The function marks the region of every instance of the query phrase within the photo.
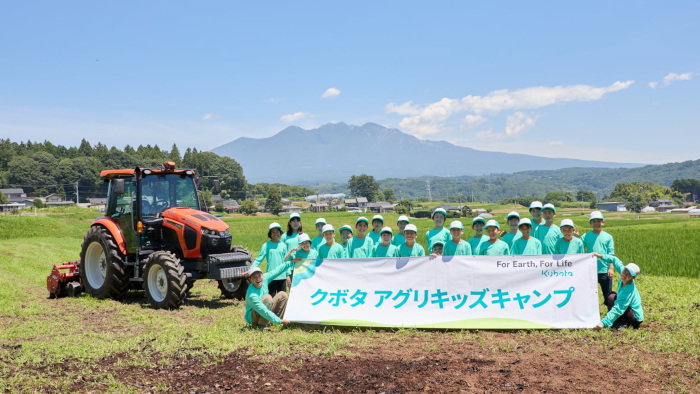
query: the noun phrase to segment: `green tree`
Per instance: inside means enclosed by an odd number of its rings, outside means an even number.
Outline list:
[[[685,201],[700,201],[700,180],[696,179],[677,179],[672,182],[671,188],[676,191],[683,194],[685,197]]]
[[[9,202],[7,198],[4,194],[0,192],[0,204],[9,204]]]
[[[215,204],[215,206],[214,210],[217,212],[224,212],[224,207],[223,203],[219,202]]]
[[[576,201],[597,202],[597,198],[595,194],[595,193],[585,190],[578,190],[576,194]]]
[[[9,182],[13,184],[30,185],[23,187],[26,192],[32,193],[35,188],[56,184],[56,178],[55,178],[57,163],[56,159],[50,154],[46,152],[34,152],[27,156],[16,156],[8,162]]]
[[[366,197],[369,202],[375,202],[380,190],[379,184],[378,183],[373,176],[363,174],[358,176],[352,175],[348,183],[348,189],[350,190],[350,194],[356,197]]]
[[[44,208],[44,203],[39,198],[35,198],[33,201],[34,203],[34,207],[39,208],[37,209]]]
[[[271,212],[276,215],[279,215],[283,208],[283,204],[279,192],[277,188],[273,186],[268,188],[267,198],[265,204],[265,209]]]
[[[413,208],[413,203],[409,200],[403,199],[405,200],[401,200],[398,202],[399,206],[404,206],[410,212]]]
[[[243,214],[248,215],[253,215],[258,212],[258,207],[257,205],[254,201],[250,200],[244,200],[246,201],[242,201],[239,207],[238,211]]]
[[[385,188],[382,190],[383,196],[385,201],[393,203],[396,199],[396,196],[393,188]]]

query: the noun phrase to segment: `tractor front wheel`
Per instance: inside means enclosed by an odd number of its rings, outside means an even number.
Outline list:
[[[244,300],[246,295],[249,283],[246,278],[240,277],[242,278],[231,278],[223,279],[218,281],[218,288],[220,289],[222,296],[227,299],[231,299]],[[250,256],[246,264],[249,268],[252,265],[253,259],[248,249],[234,244],[231,248],[231,253],[244,253]]]
[[[159,251],[151,254],[146,261],[143,276],[143,285],[145,292],[150,304],[157,309],[174,309],[179,308],[186,296],[186,291],[187,287],[186,282],[187,277],[184,273],[184,269],[179,260],[173,253],[165,251]]]
[[[86,235],[82,244],[80,256],[81,260],[80,269],[81,280],[86,292],[95,297],[101,299],[105,298],[122,299],[129,287],[129,272],[124,265],[123,256],[118,249],[113,237],[107,229],[101,226],[92,226]]]

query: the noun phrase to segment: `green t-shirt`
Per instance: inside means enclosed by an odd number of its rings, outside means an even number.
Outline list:
[[[432,253],[432,247],[436,241],[442,241],[446,243],[451,240],[451,235],[449,229],[443,227],[439,229],[434,228],[426,232],[426,240],[428,248],[428,254]]]
[[[608,233],[602,230],[600,234],[596,234],[593,232],[586,232],[581,238],[584,245],[584,249],[589,253],[594,252],[604,255],[606,254],[611,255],[615,255],[614,242],[613,237]],[[607,273],[609,266],[601,259],[597,259],[597,273]]]
[[[321,236],[317,236],[312,239],[312,241],[311,248],[314,249],[318,250],[318,249],[322,244],[326,243],[325,238]]]
[[[299,234],[298,232],[294,232],[291,236],[288,236],[286,232],[282,234],[281,241],[287,245],[287,250],[289,251],[299,246],[299,243],[298,238]],[[290,269],[287,273],[287,275],[291,275],[291,271],[294,269]],[[312,249],[313,251],[313,246]]]
[[[507,243],[510,249],[511,248],[512,248],[514,241],[521,238],[522,237],[522,233],[518,230],[515,234],[513,234],[509,232],[504,235],[501,240]]]
[[[522,237],[515,241],[511,250],[513,255],[542,255],[542,247],[541,242],[537,239],[531,236],[528,240],[523,239]]]
[[[488,241],[481,243],[479,251],[479,255],[510,255],[510,250],[507,244],[501,240],[497,239],[495,243],[492,243]]]
[[[346,244],[342,244],[342,243],[340,244],[343,249],[343,258],[349,258],[348,245]]]
[[[402,233],[398,233],[393,236],[392,241],[391,243],[397,247],[404,243],[405,243],[405,238],[403,234]]]
[[[372,257],[400,257],[399,248],[394,245],[390,244],[387,246],[383,246],[381,243],[374,246],[373,251]]]
[[[298,250],[291,253],[290,260],[293,260],[297,258],[308,259],[315,259],[319,257],[318,251],[313,249],[310,249],[308,253],[304,251],[301,249]]]
[[[372,251],[374,247],[374,243],[370,237],[366,236],[362,239],[356,237],[351,238],[348,242],[348,252],[349,258],[368,258],[372,256]]]
[[[468,243],[470,244],[472,252],[475,256],[479,254],[480,247],[482,243],[487,242],[489,241],[489,237],[485,235],[481,234],[483,235],[480,238],[475,236],[468,239]]]
[[[372,239],[374,245],[381,243],[381,234],[377,233],[376,233],[373,231],[372,231],[366,236],[368,237],[371,239]]]
[[[535,236],[539,239],[542,244],[542,254],[555,254],[556,252],[555,247],[558,240],[563,237],[563,236],[559,228],[555,223],[550,226],[542,225],[538,226]]]
[[[465,241],[460,239],[459,245],[457,244],[451,239],[447,242],[446,242],[443,248],[443,255],[446,256],[472,255],[471,247],[469,243]]]
[[[327,258],[332,259],[337,259],[344,258],[344,253],[341,244],[335,242],[330,246],[326,243],[322,244],[318,249],[319,257],[323,259]]]
[[[415,243],[413,247],[408,247],[404,242],[399,248],[400,257],[418,257],[425,256],[425,250],[421,244]]]
[[[584,248],[583,243],[580,239],[575,237],[568,243],[563,237],[556,242],[555,247],[555,254],[573,254],[584,253]]]
[[[250,324],[252,324],[252,311],[254,310],[265,319],[274,324],[281,324],[281,319],[272,312],[267,307],[262,301],[262,297],[269,294],[268,287],[269,283],[276,277],[284,273],[289,269],[293,268],[294,264],[290,262],[284,263],[269,271],[263,275],[263,280],[261,288],[257,289],[251,284],[248,286],[245,299],[246,312],[244,318]]]
[[[641,297],[635,285],[635,280],[632,280],[628,285],[624,286],[621,278],[618,283],[617,292],[617,298],[613,307],[600,322],[604,327],[610,327],[620,316],[626,312],[627,308],[631,308],[633,312],[635,319],[640,322],[644,321],[644,316],[641,301]],[[611,255],[603,255],[604,264],[613,264],[615,271],[621,274],[624,268],[624,264],[616,257]]]
[[[258,267],[266,258],[267,262],[267,267],[266,271],[269,272],[273,271],[277,267],[284,264],[284,258],[288,252],[286,244],[281,242],[275,243],[271,241],[268,241],[264,244],[263,244],[257,257],[251,267]],[[281,274],[269,280],[280,280],[286,278],[285,272],[282,272]]]

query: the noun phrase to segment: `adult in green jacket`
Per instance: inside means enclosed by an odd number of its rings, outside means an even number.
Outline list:
[[[608,263],[613,264],[614,268],[620,275],[620,279],[618,283],[617,293],[611,292],[606,299],[605,303],[609,310],[607,314],[595,328],[600,330],[604,327],[611,327],[617,329],[627,326],[631,326],[636,329],[640,326],[643,321],[644,317],[640,294],[637,289],[634,280],[639,275],[640,271],[639,267],[633,263],[625,265],[616,257],[611,255],[602,255],[598,253],[593,253],[594,256],[603,260]]]
[[[278,292],[273,298],[268,291],[268,286],[271,280],[284,272],[293,266],[292,262],[286,262],[263,274],[259,267],[253,267],[244,275],[250,278],[250,285],[247,290],[245,301],[246,312],[244,317],[247,322],[259,328],[263,328],[269,324],[286,325],[290,323],[287,319],[282,319],[288,299],[286,291]]]
[[[268,236],[270,240],[263,244],[257,257],[253,262],[252,267],[256,267],[260,266],[264,259],[267,263],[267,272],[275,271],[277,267],[284,264],[284,258],[287,253],[287,248],[286,244],[280,241],[282,232],[281,227],[278,223],[274,222],[269,225]],[[282,272],[274,277],[270,278],[268,291],[270,295],[274,297],[277,292],[286,291],[286,286],[288,282],[286,272]]]
[[[285,243],[288,251],[298,247],[299,245],[299,241],[298,239],[299,235],[303,233],[303,228],[301,222],[301,216],[297,213],[291,213],[289,216],[289,220],[287,226],[287,231],[283,233],[281,238],[281,242]],[[287,273],[288,278],[289,278],[291,274],[291,269]],[[288,285],[292,282],[288,279]],[[287,260],[285,257],[285,261]]]

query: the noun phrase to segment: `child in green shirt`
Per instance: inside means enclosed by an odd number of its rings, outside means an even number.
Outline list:
[[[381,234],[380,243],[376,244],[373,249],[372,257],[399,257],[399,248],[392,244],[391,243],[393,232],[390,227],[384,227],[379,234]]]
[[[339,259],[344,257],[343,249],[341,245],[335,242],[334,238],[335,236],[335,231],[333,225],[327,224],[323,227],[322,232],[324,237],[325,243],[321,245],[318,249],[318,253],[320,258],[325,259],[327,258],[332,259]]]
[[[509,248],[512,248],[513,242],[521,237],[521,234],[518,229],[520,218],[518,212],[513,211],[508,214],[507,219],[508,224],[510,228],[510,231],[504,234],[501,239],[508,244]]]
[[[398,247],[405,242],[405,238],[403,234],[406,225],[411,223],[406,215],[401,215],[397,220],[397,225],[399,232],[395,234],[392,240],[392,244]]]
[[[315,227],[318,233],[318,236],[317,236],[312,239],[312,243],[311,247],[314,249],[318,249],[319,246],[324,243],[323,232],[323,227],[327,224],[325,219],[323,218],[318,218],[315,222]]]
[[[447,256],[466,255],[472,255],[472,252],[470,244],[462,239],[461,238],[463,231],[463,225],[461,221],[456,220],[451,222],[450,227],[451,240],[446,243],[443,250],[443,255]]]
[[[498,238],[500,231],[500,226],[497,221],[493,220],[489,220],[483,228],[486,229],[489,239],[487,242],[481,243],[479,251],[479,255],[509,255],[510,251],[508,245],[503,241]]]
[[[553,222],[556,215],[556,209],[552,204],[548,203],[542,209],[542,216],[544,217],[545,223],[537,227],[535,231],[535,236],[539,239],[542,244],[542,254],[556,254],[555,247],[556,243],[562,236],[561,232],[558,226]]]
[[[589,222],[592,226],[593,230],[584,234],[581,238],[585,249],[588,253],[596,253],[604,255],[615,255],[614,242],[613,237],[608,233],[603,231],[604,221],[603,214],[599,211],[591,211]],[[600,257],[597,261],[598,282],[601,288],[605,300],[607,296],[612,290],[613,275],[615,271],[613,264],[607,264]]]
[[[445,210],[442,208],[438,208],[433,211],[432,216],[433,221],[435,227],[426,233],[426,240],[428,247],[428,253],[432,253],[432,248],[433,244],[437,241],[442,241],[444,246],[444,243],[450,240],[450,234],[449,230],[444,227],[445,220],[447,215]]]
[[[637,330],[643,321],[644,317],[641,301],[641,297],[636,287],[635,280],[640,273],[640,269],[636,264],[632,263],[625,265],[616,257],[611,255],[603,255],[594,252],[593,256],[604,260],[606,263],[613,264],[614,268],[620,275],[620,279],[618,283],[617,293],[611,291],[605,301],[609,311],[601,321],[595,328],[599,330],[605,327],[611,327],[616,329],[620,329],[627,325],[631,326]]]
[[[356,222],[356,226],[357,234],[348,241],[348,258],[366,258],[371,257],[374,244],[372,240],[365,235],[369,225],[368,219],[364,217],[359,217]]]
[[[348,225],[343,225],[339,230],[342,242],[341,243],[342,248],[343,246],[344,258],[349,258],[348,245],[349,247],[349,241],[353,236],[353,232],[352,228]]]
[[[473,254],[478,255],[482,243],[489,241],[489,237],[483,234],[483,230],[486,223],[485,219],[481,217],[475,217],[472,221],[472,228],[475,232],[474,236],[468,239],[468,243],[469,243]]]
[[[266,260],[267,268],[267,272],[273,272],[279,266],[284,264],[284,258],[287,252],[287,248],[285,243],[280,242],[282,231],[281,227],[278,223],[274,222],[269,225],[268,234],[269,241],[263,244],[257,257],[251,266],[256,267],[260,266],[264,259]],[[280,274],[269,278],[268,289],[268,293],[273,297],[280,291],[286,291],[287,280],[285,271]]]
[[[373,216],[372,221],[373,230],[368,235],[369,238],[372,239],[374,245],[379,244],[380,242],[381,232],[384,225],[384,220],[382,216],[378,214]]]
[[[533,201],[529,207],[529,212],[532,217],[531,224],[532,222],[532,234],[534,235],[539,225],[543,224],[544,220],[542,218],[542,212],[543,204],[539,201]]]
[[[570,219],[562,219],[560,226],[560,230],[563,236],[563,237],[558,240],[555,245],[555,254],[573,254],[584,253],[583,243],[580,239],[573,236],[574,232],[574,222]]]
[[[413,224],[407,224],[404,230],[404,235],[407,241],[399,247],[400,257],[416,257],[425,256],[425,249],[419,244],[415,242],[417,235],[417,227]]]
[[[518,228],[521,233],[521,237],[513,242],[512,255],[542,255],[542,249],[541,242],[537,239],[531,236],[532,227],[531,220],[527,218],[522,218],[519,222]]]

